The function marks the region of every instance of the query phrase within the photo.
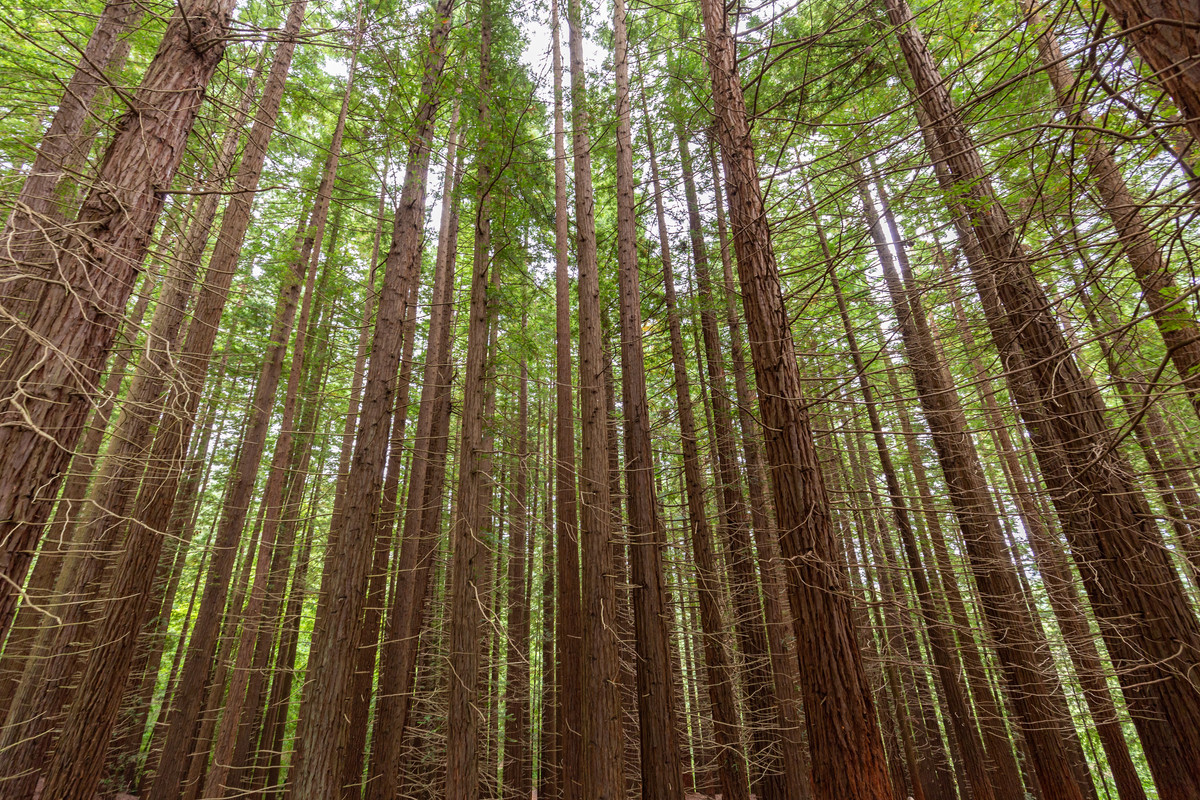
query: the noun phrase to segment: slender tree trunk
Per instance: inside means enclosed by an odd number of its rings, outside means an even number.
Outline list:
[[[621,353],[621,383],[631,576],[636,658],[636,697],[640,735],[641,796],[646,800],[667,800],[683,796],[683,785],[674,706],[674,682],[667,624],[667,601],[661,557],[666,538],[657,509],[646,380],[645,356],[642,341],[641,294],[637,242],[638,237],[633,166],[628,38],[625,0],[616,0],[614,11],[616,91],[617,95],[617,247]],[[730,792],[726,797],[741,798],[745,796]]]
[[[560,699],[560,652],[556,634],[559,615],[556,606],[556,575],[557,561],[554,543],[558,506],[555,493],[558,476],[556,448],[556,412],[548,421],[545,499],[546,519],[542,544],[541,667],[541,697],[536,789],[538,796],[547,800],[558,800],[561,796],[561,777],[558,769],[562,739],[558,726]]]
[[[664,278],[664,289],[683,457],[685,491],[704,641],[707,684],[713,711],[716,745],[720,753],[719,772],[723,797],[748,800],[750,791],[735,700],[734,674],[721,612],[720,585],[713,548],[713,536],[704,502],[704,488],[697,436],[688,378],[670,254],[670,238],[667,228],[653,137],[648,128],[650,161]]]
[[[235,559],[256,484],[283,364],[300,294],[301,278],[311,257],[312,238],[304,237],[298,258],[291,266],[281,289],[268,350],[248,413],[247,433],[239,448],[229,493],[225,499],[214,543],[214,553],[191,638],[169,717],[169,726],[158,771],[147,795],[156,800],[173,800],[181,785],[182,768],[191,749],[196,723],[202,710],[205,686],[217,647],[221,612],[225,605]],[[138,563],[149,558],[148,551],[156,546],[161,550],[161,539],[142,526],[134,526],[113,589],[123,580],[135,586]],[[125,591],[116,597],[130,597]]]
[[[464,380],[459,478],[451,540],[453,546],[450,633],[450,702],[447,726],[448,738],[445,800],[475,800],[479,797],[478,676],[480,665],[480,634],[483,623],[481,603],[487,599],[488,543],[494,541],[493,523],[484,484],[492,480],[490,454],[484,430],[485,408],[488,392],[489,321],[488,276],[491,259],[491,186],[494,178],[488,149],[488,120],[490,116],[492,13],[489,0],[481,6],[479,136],[476,167],[478,192],[476,198],[466,369]]]
[[[306,595],[315,517],[310,515],[307,521],[306,530],[296,559],[291,588],[281,623],[280,641],[276,658],[274,673],[260,740],[255,774],[250,783],[251,793],[259,792],[264,797],[278,797],[283,794],[278,782],[286,724],[291,700],[302,610]],[[314,486],[314,499],[320,487]]]
[[[555,625],[556,650],[558,654],[556,691],[557,787],[563,800],[581,800],[584,774],[583,737],[583,697],[582,612],[580,586],[579,537],[576,484],[575,427],[576,414],[573,396],[572,334],[568,269],[568,253],[570,238],[567,200],[565,132],[558,0],[551,0],[551,22],[553,46],[555,181],[556,389],[556,418],[555,475],[556,511],[555,528],[558,610]]]
[[[1019,602],[1021,591],[1010,562],[1004,568],[1003,539],[979,459],[949,375],[941,361],[915,296],[905,295],[894,265],[890,248],[865,181],[860,175],[858,182],[867,222],[901,328],[905,348],[959,523],[962,530],[971,568],[983,600],[983,607],[1007,681],[1010,696],[1029,744],[1033,770],[1044,798],[1084,798],[1084,792],[1072,772],[1071,759],[1064,744],[1069,720],[1058,719],[1050,699],[1052,692],[1061,692],[1053,673],[1046,644],[1026,606]]]
[[[1121,800],[1143,800],[1146,796],[1128,748],[1105,676],[1105,671],[1064,553],[1032,500],[1033,496],[981,361],[973,355],[972,366],[978,379],[990,430],[1021,514],[1021,519],[1034,553],[1043,584],[1074,666],[1076,674]],[[961,304],[956,296],[953,302],[957,331],[970,353],[978,352]]]
[[[216,798],[228,793],[227,782],[241,725],[247,725],[256,708],[245,705],[250,679],[255,640],[270,617],[263,613],[268,601],[267,591],[272,572],[271,565],[282,522],[286,468],[293,447],[297,406],[304,366],[321,243],[338,166],[342,140],[357,63],[357,47],[356,43],[339,118],[334,131],[314,212],[314,230],[306,241],[306,248],[311,250],[285,394],[274,453],[262,499],[266,512],[252,585],[240,625],[238,649],[212,757],[212,765],[205,778],[203,797]],[[303,6],[305,0],[297,0],[297,5]],[[282,542],[281,546],[290,546],[291,542]]]
[[[701,232],[690,154],[682,126],[676,123],[687,198],[694,267],[698,285],[699,315],[710,389],[712,426],[715,434],[712,439],[720,491],[718,497],[720,538],[727,546],[737,633],[745,661],[747,699],[750,707],[751,757],[753,763],[762,765],[762,774],[751,775],[752,789],[763,800],[786,796],[788,779],[771,748],[775,722],[784,727],[798,723],[794,716],[779,718],[779,712],[785,707],[777,701],[764,623],[764,611],[757,585],[755,559],[750,540],[751,523],[741,489],[741,479],[734,454],[736,443],[723,349],[716,312],[716,300]],[[807,793],[807,776],[803,773],[791,780],[792,792]],[[794,755],[787,760],[795,765],[797,760]]]
[[[894,523],[901,540],[908,563],[908,572],[913,583],[937,672],[937,676],[947,708],[947,715],[964,761],[972,795],[976,799],[1020,796],[1021,790],[1019,776],[989,769],[987,755],[977,732],[974,716],[969,706],[962,676],[953,657],[953,643],[940,619],[915,539],[906,503],[884,434],[874,395],[838,279],[832,267],[832,258],[818,219],[818,235],[831,268],[827,274],[832,284],[853,364],[856,372],[886,484]]]
[[[530,709],[530,674],[529,669],[530,647],[530,598],[527,591],[525,570],[528,545],[527,521],[530,517],[528,491],[529,486],[528,397],[528,365],[524,356],[521,360],[517,421],[517,472],[514,501],[515,505],[510,512],[508,583],[510,593],[508,618],[509,642],[507,650],[506,691],[503,716],[505,721],[504,768],[504,791],[501,797],[522,800],[529,797],[533,787],[532,776]]]
[[[1032,0],[1022,0],[1021,6],[1027,18],[1027,25],[1037,37],[1038,52],[1060,109],[1071,119],[1077,119],[1089,175],[1105,212],[1112,222],[1124,248],[1125,254],[1142,289],[1143,295],[1194,409],[1200,415],[1200,331],[1187,299],[1180,296],[1179,288],[1146,222],[1141,205],[1134,198],[1118,165],[1111,146],[1100,139],[1089,115],[1075,96],[1076,78],[1065,59],[1053,30],[1046,22]],[[1179,42],[1179,37],[1192,36],[1195,43],[1200,45],[1200,36],[1182,27],[1169,31],[1165,22],[1156,29]],[[1195,80],[1196,99],[1200,102],[1200,62],[1190,65],[1172,65],[1180,70],[1180,77],[1191,72]],[[1168,4],[1162,3],[1152,13],[1155,18],[1168,18]],[[1196,22],[1196,6],[1189,10],[1190,22]],[[1153,29],[1145,29],[1132,37],[1147,36]],[[1128,2],[1129,6],[1142,7],[1139,2]],[[1193,122],[1200,131],[1200,119]],[[1127,4],[1116,0],[1109,5]],[[1198,104],[1192,115],[1200,113]],[[1194,51],[1191,58],[1200,54]]]
[[[410,144],[409,161],[386,264],[353,458],[350,466],[345,505],[339,529],[332,531],[331,570],[323,574],[319,629],[308,664],[308,686],[302,704],[290,789],[292,798],[331,797],[338,795],[347,735],[341,706],[351,687],[355,657],[374,542],[376,512],[380,506],[394,388],[405,335],[406,299],[421,262],[421,234],[425,203],[425,189],[434,121],[440,102],[440,85],[453,0],[439,0],[435,11],[414,134]]]
[[[582,562],[582,680],[579,697],[582,713],[583,750],[579,777],[567,775],[566,780],[581,779],[583,794],[591,800],[615,800],[625,792],[619,645],[614,623],[618,619],[613,552],[613,518],[607,459],[608,439],[604,381],[606,361],[602,342],[599,277],[591,167],[591,155],[587,91],[582,40],[582,15],[579,0],[568,0],[568,14],[576,216],[576,260],[578,272],[579,381],[582,410],[582,456],[579,471],[579,495]],[[564,604],[564,614],[572,613]]]
[[[462,154],[456,160],[458,107],[456,102],[452,116],[443,189],[443,201],[425,367],[409,485],[397,582],[388,616],[380,662],[380,684],[387,689],[377,697],[374,738],[367,785],[367,800],[390,800],[398,790],[402,740],[411,699],[411,690],[432,558],[435,549],[445,468],[450,408],[449,397],[453,366],[450,345],[460,195],[457,186],[462,169]]]

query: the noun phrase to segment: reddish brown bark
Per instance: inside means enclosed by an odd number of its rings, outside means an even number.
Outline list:
[[[1141,493],[1130,478],[1131,470],[1114,443],[1098,390],[1084,378],[1055,321],[1002,205],[996,199],[976,150],[903,0],[888,0],[888,10],[920,95],[927,141],[941,184],[970,209],[965,216],[957,204],[951,209],[998,348],[1026,361],[1022,365],[1005,356],[1009,370],[1027,370],[1030,387],[1021,386],[1023,372],[1010,372],[1010,388],[1027,396],[1021,410],[1039,445],[1039,457],[1056,461],[1042,468],[1045,478],[1063,489],[1055,498],[1063,513],[1077,517],[1079,524],[1065,527],[1128,701],[1160,793],[1164,798],[1189,797],[1200,791],[1200,775],[1180,764],[1200,762],[1200,695],[1186,677],[1200,661],[1200,629]]]
[[[406,299],[421,261],[421,232],[425,203],[425,187],[435,115],[440,104],[440,83],[453,0],[440,0],[435,11],[414,134],[410,144],[409,161],[386,264],[356,440],[346,488],[346,500],[339,528],[331,532],[330,569],[322,577],[322,605],[318,612],[319,631],[310,654],[307,691],[302,702],[290,791],[293,798],[332,797],[338,794],[347,741],[342,702],[350,691],[368,576],[374,545],[375,517],[380,505],[395,385],[405,335]]]
[[[720,752],[719,775],[723,797],[748,800],[750,791],[735,700],[734,674],[721,611],[722,600],[713,544],[713,535],[704,502],[704,484],[688,377],[670,253],[670,239],[663,205],[653,133],[647,128],[648,145],[664,281],[664,290],[684,467],[684,484],[704,642],[707,686],[712,707],[716,745]]]
[[[489,312],[488,289],[489,269],[498,269],[491,264],[491,188],[494,177],[488,153],[493,19],[490,1],[485,0],[481,7],[479,133],[476,167],[477,182],[466,366],[463,395],[461,442],[458,464],[459,477],[451,535],[453,551],[450,582],[451,605],[449,657],[450,679],[445,800],[477,800],[480,790],[478,687],[483,603],[492,587],[488,586],[488,546],[495,538],[485,482],[491,482],[490,444],[484,430],[489,378],[489,324],[496,325]]]
[[[770,518],[771,510],[765,485],[766,475],[760,448],[762,432],[755,415],[756,396],[748,378],[741,320],[737,308],[737,298],[722,195],[721,171],[715,146],[708,148],[715,195],[718,200],[715,205],[732,368],[751,521],[757,552],[765,626],[773,673],[779,742],[787,791],[802,799],[810,798],[811,790],[808,761],[802,737],[803,719],[797,688],[799,682],[794,633],[787,611],[777,530]],[[695,265],[708,262],[702,233],[699,206],[691,168],[691,155],[687,143],[680,137],[680,155],[689,215],[689,229]],[[766,777],[760,791],[765,800],[772,789],[771,777]]]
[[[1158,81],[1172,98],[1193,138],[1200,142],[1200,33],[1195,24],[1200,17],[1200,10],[1194,0],[1105,0],[1104,5],[1127,39],[1131,41]]]
[[[645,800],[670,800],[684,793],[674,705],[674,679],[667,624],[667,598],[661,556],[667,540],[657,508],[646,379],[646,370],[642,336],[641,292],[638,266],[636,205],[633,166],[628,35],[624,0],[616,0],[614,7],[615,61],[617,104],[617,247],[621,358],[621,383],[632,605],[635,631],[636,695],[639,728],[641,795]],[[725,797],[739,798],[745,796],[732,793]]]
[[[558,0],[551,0],[552,66],[554,85],[556,351],[555,497],[556,501],[555,531],[557,607],[555,634],[557,658],[555,731],[558,745],[555,769],[561,800],[581,800],[583,774],[582,679],[582,613],[580,589],[579,536],[576,488],[575,425],[576,414],[573,396],[572,336],[568,261],[570,238],[567,198],[565,132]]]
[[[602,341],[600,293],[588,113],[588,99],[582,41],[582,15],[579,0],[569,0],[568,7],[576,224],[576,260],[578,272],[579,382],[582,411],[582,452],[579,474],[580,533],[582,557],[582,681],[579,699],[582,709],[582,785],[588,797],[613,800],[625,792],[619,647],[615,621],[619,619],[616,594],[613,542],[612,498],[609,484],[607,415],[605,405],[605,381],[606,361]]]
[[[50,125],[38,146],[37,152],[3,231],[4,248],[0,253],[0,274],[21,273],[21,264],[41,248],[54,247],[56,239],[62,235],[67,211],[57,190],[60,182],[78,168],[85,157],[88,125],[97,97],[124,60],[128,50],[127,34],[136,26],[143,12],[141,5],[131,0],[113,0],[104,7],[58,104]],[[43,293],[43,281],[51,275],[47,270],[34,280],[21,281],[17,289],[31,299]],[[6,340],[11,331],[4,334]]]
[[[125,306],[178,166],[208,83],[222,57],[233,3],[229,0],[198,0],[183,7],[172,20],[134,98],[135,109],[122,118],[100,168],[97,187],[90,193],[68,235],[50,249],[51,263],[22,265],[20,271],[49,268],[60,282],[45,293],[28,332],[21,331],[0,370],[0,497],[0,540],[6,543],[0,555],[0,620],[10,621],[15,608],[16,586],[21,584],[65,468],[78,439]]]
[[[440,515],[448,438],[453,361],[450,350],[455,263],[460,200],[457,185],[462,169],[463,157],[460,152],[455,163],[457,104],[452,115],[452,129],[448,145],[443,207],[436,263],[427,352],[411,469],[396,586],[388,616],[380,662],[380,683],[387,689],[377,697],[375,731],[367,785],[367,800],[386,800],[395,795],[399,778],[402,740],[407,721],[418,643]]]
[[[718,132],[726,173],[726,186],[745,313],[758,386],[782,550],[787,570],[789,597],[794,614],[812,762],[814,796],[820,800],[849,797],[882,800],[892,795],[882,743],[847,600],[843,593],[846,577],[833,536],[828,500],[801,391],[800,376],[782,295],[736,61],[734,42],[722,7],[714,0],[703,0],[703,10]]]

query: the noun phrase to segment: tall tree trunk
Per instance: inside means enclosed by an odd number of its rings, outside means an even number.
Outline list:
[[[542,548],[541,662],[539,744],[537,759],[536,790],[539,797],[556,800],[561,797],[561,778],[558,768],[560,761],[561,736],[558,728],[560,671],[559,649],[555,634],[558,623],[558,613],[556,607],[556,557],[554,537],[557,524],[557,499],[555,493],[558,475],[556,449],[557,408],[547,423],[546,452],[545,520]]]
[[[704,502],[704,488],[696,428],[689,384],[670,253],[670,238],[667,228],[652,130],[648,127],[649,154],[663,268],[664,290],[683,458],[685,491],[704,641],[707,684],[712,707],[716,745],[720,753],[719,773],[723,797],[748,800],[750,793],[735,700],[734,674],[721,612],[720,584],[713,548],[713,536]]]
[[[377,698],[374,735],[367,784],[367,800],[389,800],[398,790],[402,740],[411,699],[411,690],[432,558],[435,549],[445,472],[453,361],[450,344],[454,297],[454,278],[460,199],[457,183],[462,171],[463,154],[456,158],[458,109],[456,102],[452,115],[443,188],[443,201],[424,376],[409,483],[396,586],[388,616],[380,662],[380,684],[387,689]]]
[[[475,208],[474,239],[460,453],[458,462],[459,478],[451,536],[452,556],[450,639],[450,701],[447,725],[448,741],[445,795],[447,800],[475,800],[479,797],[478,684],[483,603],[487,601],[488,544],[496,540],[484,483],[492,481],[490,455],[484,425],[489,373],[489,323],[496,324],[489,311],[488,276],[491,265],[491,186],[495,178],[488,149],[488,121],[490,117],[492,14],[490,0],[485,0],[481,8],[479,130],[476,165],[478,189]]]
[[[532,550],[528,543],[527,522],[530,517],[528,490],[529,486],[528,393],[529,374],[527,360],[522,356],[520,367],[520,384],[518,392],[517,433],[517,471],[514,501],[515,506],[511,510],[508,574],[507,581],[510,593],[508,622],[509,642],[507,650],[506,691],[504,702],[504,789],[502,797],[523,800],[529,797],[532,789],[532,742],[530,720],[530,599],[526,585],[526,549]]]
[[[573,396],[572,334],[568,266],[570,237],[567,198],[565,133],[560,38],[559,1],[551,0],[552,62],[554,89],[556,349],[556,417],[555,476],[556,514],[555,523],[557,606],[555,629],[556,650],[558,654],[556,691],[557,787],[563,800],[581,800],[584,774],[583,738],[583,697],[582,612],[580,588],[579,536],[576,486],[575,426],[576,414]]]
[[[191,257],[198,247],[176,263],[164,284],[147,336],[145,350],[129,388],[113,436],[91,494],[90,510],[80,535],[81,541],[89,542],[96,551],[78,566],[74,590],[76,601],[66,611],[53,651],[62,654],[52,662],[53,674],[47,680],[58,692],[43,692],[38,714],[42,727],[57,716],[66,700],[65,685],[77,669],[78,659],[72,645],[89,610],[85,602],[104,567],[103,555],[119,546],[120,534],[135,497],[151,442],[150,432],[159,418],[164,388],[172,378],[178,353],[174,352],[200,261]],[[98,741],[85,742],[65,739],[56,752],[72,752],[72,759],[102,758],[110,729],[119,710],[120,689],[127,679],[151,586],[140,588],[148,577],[152,585],[156,562],[150,566],[150,574],[133,577],[129,592],[116,593],[101,616],[110,638],[98,637],[88,659],[104,666],[87,666],[82,685],[110,695],[97,707],[87,707],[94,701],[85,694],[76,694],[75,706],[66,722],[91,726]],[[51,762],[50,770],[72,764],[65,781],[98,781],[94,763]],[[284,29],[284,50],[298,35],[304,16],[305,0],[298,0],[293,5]],[[40,762],[50,737],[30,738],[21,745],[31,763]],[[137,554],[140,559],[156,558],[162,549],[162,537],[156,531],[157,547]],[[125,559],[118,567],[116,581],[120,580],[120,568],[129,564]],[[118,621],[129,626],[125,629],[110,627]],[[70,747],[84,748],[77,754]],[[118,652],[103,652],[113,646]]]
[[[331,531],[330,570],[323,575],[319,628],[308,663],[308,682],[302,703],[290,790],[292,798],[333,797],[339,793],[346,736],[342,704],[350,689],[374,541],[376,513],[380,506],[394,390],[405,335],[406,299],[422,258],[421,233],[425,203],[425,188],[435,116],[440,103],[440,86],[453,0],[439,0],[434,15],[414,133],[410,144],[409,161],[386,264],[356,440],[347,483],[344,511],[339,529]]]
[[[172,19],[134,99],[134,108],[123,117],[106,152],[97,180],[68,235],[50,251],[54,259],[49,267],[59,283],[45,293],[28,331],[21,331],[0,369],[0,538],[5,543],[0,558],[0,626],[7,627],[14,612],[17,593],[51,507],[58,485],[82,430],[105,361],[174,176],[208,84],[224,53],[233,0],[196,0],[180,8]],[[22,263],[20,272],[42,269],[46,265]]]
[[[1002,205],[996,200],[978,154],[903,0],[886,0],[921,101],[928,148],[938,169],[938,178],[951,197],[963,196],[967,214],[951,209],[1000,351],[1018,346],[1027,362],[1029,389],[1021,386],[1023,375],[1010,372],[1010,388],[1027,395],[1022,412],[1040,442],[1039,457],[1060,459],[1061,466],[1042,470],[1047,479],[1065,487],[1071,481],[1070,493],[1059,492],[1055,500],[1082,523],[1067,527],[1072,548],[1138,729],[1161,796],[1165,799],[1200,795],[1200,774],[1180,766],[1200,761],[1200,694],[1186,677],[1200,661],[1200,628],[1152,520],[1144,497],[1130,479],[1130,468],[1116,448],[1104,416],[1104,403],[1095,387],[1086,381],[1055,323]],[[1046,415],[1036,407],[1044,402]]]
[[[684,791],[674,708],[674,679],[667,624],[667,599],[662,563],[665,532],[658,514],[658,500],[655,489],[642,329],[641,296],[637,243],[638,237],[633,166],[628,35],[625,0],[616,0],[614,7],[615,61],[617,104],[617,248],[621,354],[621,390],[624,421],[624,445],[633,613],[635,630],[636,698],[640,736],[641,796],[646,800],[669,800],[680,797]],[[740,800],[744,795],[726,794]]]
[[[797,646],[812,760],[814,796],[819,800],[850,797],[879,800],[891,797],[890,781],[873,703],[856,640],[850,607],[842,591],[847,577],[833,535],[828,500],[801,391],[801,381],[779,280],[736,61],[734,41],[723,8],[714,0],[702,1],[719,138],[725,165],[727,194],[764,427],[768,433],[766,447],[788,578],[789,597],[796,622]]]
[[[1059,108],[1071,119],[1082,123],[1078,129],[1090,178],[1106,214],[1111,220],[1124,248],[1124,252],[1142,289],[1143,296],[1166,346],[1167,352],[1181,378],[1195,411],[1200,415],[1200,331],[1187,299],[1180,296],[1179,288],[1148,226],[1140,203],[1135,200],[1116,161],[1112,146],[1103,141],[1075,92],[1076,78],[1065,59],[1053,30],[1047,23],[1032,0],[1022,0],[1021,6],[1027,18],[1027,25],[1036,36],[1039,56],[1053,90]],[[1168,32],[1164,21],[1157,30],[1178,42],[1180,37],[1192,36],[1195,44],[1200,45],[1200,37],[1181,26]],[[1200,101],[1200,62],[1187,66],[1175,64],[1183,75],[1191,72],[1195,80],[1196,101]],[[1162,19],[1170,13],[1164,2],[1154,9],[1153,16]],[[1190,22],[1195,22],[1196,9],[1189,8]],[[1133,37],[1146,36],[1152,29],[1145,29]],[[1141,8],[1141,3],[1129,2],[1130,6]],[[1109,6],[1119,4],[1122,0],[1114,0]],[[1196,127],[1200,131],[1200,120],[1195,120]],[[1192,115],[1200,113],[1199,104]],[[1190,58],[1200,56],[1195,50]]]
[[[1058,719],[1050,699],[1052,693],[1061,691],[1053,674],[1047,646],[1026,606],[1020,602],[1021,592],[1011,562],[1006,562],[1002,534],[978,456],[952,382],[928,330],[924,314],[914,295],[905,295],[892,259],[892,246],[903,250],[903,244],[889,244],[864,178],[860,174],[858,182],[866,219],[900,325],[908,358],[966,546],[970,566],[983,600],[982,605],[1007,682],[1008,690],[1030,748],[1033,769],[1043,798],[1083,798],[1085,793],[1072,774],[1071,758],[1064,744],[1070,720]]]
[[[730,350],[751,520],[757,551],[767,638],[775,684],[775,696],[783,770],[789,792],[804,800],[811,796],[810,772],[801,731],[803,722],[797,687],[799,682],[793,626],[785,609],[786,600],[777,531],[770,519],[770,509],[765,486],[766,476],[760,447],[761,431],[754,413],[756,398],[748,380],[741,320],[738,312],[732,262],[729,248],[717,149],[710,144],[708,148],[713,181],[727,325],[729,332]],[[680,153],[694,263],[707,263],[707,258],[689,145],[680,137]],[[768,800],[768,785],[761,788],[764,800]]]
[[[1163,0],[1156,2],[1141,0],[1105,0],[1103,5],[1121,29],[1123,36],[1131,41],[1158,81],[1172,98],[1193,138],[1200,142],[1200,59],[1200,32],[1194,26],[1200,13],[1192,0]]]
[[[682,126],[676,123],[689,215],[690,234],[698,293],[700,323],[709,383],[713,432],[712,443],[720,488],[718,498],[720,539],[726,544],[738,638],[745,661],[745,690],[750,708],[751,758],[753,763],[762,765],[751,778],[752,788],[758,797],[768,800],[786,795],[788,775],[783,773],[771,748],[775,723],[786,726],[799,720],[778,717],[783,706],[777,701],[755,565],[755,558],[750,539],[751,522],[741,488],[741,479],[734,454],[736,443],[723,349],[716,312],[717,302],[701,233],[690,155]],[[801,773],[791,784],[793,792],[807,793],[807,776]],[[788,761],[794,764],[797,760],[794,755]]]
[[[281,630],[272,683],[260,739],[255,773],[250,782],[251,792],[257,792],[266,797],[279,797],[278,781],[286,724],[288,718],[295,672],[295,664],[298,647],[302,607],[306,597],[315,515],[310,515],[293,570],[290,592],[281,622]],[[313,491],[314,502],[320,487],[318,482]],[[300,499],[297,497],[295,509],[299,509]],[[323,470],[319,468],[316,474],[321,474]]]
[[[619,645],[615,624],[618,616],[613,555],[613,518],[607,459],[608,439],[605,388],[606,361],[602,340],[600,291],[588,118],[589,99],[586,84],[582,35],[582,13],[579,0],[568,0],[568,14],[576,220],[576,260],[578,272],[579,381],[582,410],[582,455],[579,470],[579,495],[582,562],[582,680],[579,698],[582,709],[582,785],[587,797],[597,800],[615,800],[625,792]],[[564,615],[571,612],[564,604]]]

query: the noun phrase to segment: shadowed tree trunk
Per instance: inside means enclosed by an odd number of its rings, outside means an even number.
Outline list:
[[[617,104],[617,247],[621,358],[621,386],[629,539],[630,581],[635,632],[636,696],[639,723],[641,796],[645,800],[669,800],[680,797],[684,791],[674,705],[674,679],[667,624],[668,602],[662,564],[662,552],[666,538],[657,507],[644,353],[632,145],[628,39],[625,1],[616,0],[614,7],[615,61]]]
[[[1196,26],[1200,13],[1194,0],[1104,0],[1104,6],[1120,28],[1124,37],[1131,41],[1158,81],[1171,97],[1183,118],[1184,124],[1195,140],[1200,141],[1200,34]]]
[[[410,144],[408,166],[385,269],[355,445],[346,486],[346,497],[339,529],[331,530],[330,569],[322,577],[322,599],[318,611],[318,629],[308,663],[308,682],[302,703],[290,788],[292,798],[331,797],[339,794],[347,730],[341,707],[351,688],[368,576],[374,548],[376,513],[380,506],[397,372],[405,337],[406,301],[421,260],[421,237],[425,206],[425,184],[430,156],[434,119],[440,103],[440,80],[446,57],[445,45],[454,0],[439,0],[434,15],[414,132]]]
[[[583,744],[580,779],[586,796],[598,800],[613,800],[624,795],[625,787],[621,700],[621,671],[617,627],[620,614],[618,610],[613,549],[614,533],[608,459],[608,430],[605,395],[606,360],[602,339],[600,291],[589,129],[589,98],[586,85],[582,32],[583,19],[579,0],[569,0],[568,11],[576,222],[576,260],[578,272],[579,380],[582,417],[582,455],[579,470],[580,535],[582,556],[582,683],[580,689]]]
[[[953,384],[928,330],[923,311],[913,295],[906,296],[895,268],[890,248],[864,177],[857,178],[867,222],[900,325],[909,362],[966,545],[969,562],[983,601],[982,605],[1007,682],[1008,690],[1029,745],[1032,764],[1043,798],[1083,798],[1085,793],[1072,772],[1071,757],[1064,744],[1071,721],[1059,719],[1051,702],[1051,693],[1062,692],[1053,674],[1047,646],[1022,598],[1016,575],[1005,556],[1003,536],[976,451]]]
[[[719,776],[723,798],[748,800],[750,791],[735,700],[734,674],[721,612],[720,585],[713,548],[713,535],[704,501],[704,487],[697,435],[688,377],[670,253],[670,239],[665,216],[652,129],[647,126],[648,145],[664,281],[664,290],[683,458],[685,492],[704,642],[707,686],[713,711],[716,745],[720,752]]]
[[[490,114],[492,15],[490,0],[485,0],[481,8],[479,126],[476,167],[477,182],[466,366],[464,380],[461,441],[458,464],[459,477],[451,535],[450,620],[448,743],[445,794],[446,800],[477,800],[480,791],[478,682],[481,654],[482,605],[488,598],[489,545],[496,542],[486,483],[492,481],[489,439],[484,430],[489,378],[489,323],[496,324],[489,311],[488,290],[489,269],[499,269],[491,264],[491,186],[493,179],[487,124]]]
[[[556,498],[555,530],[557,605],[555,636],[557,654],[555,731],[558,745],[555,772],[561,800],[581,800],[583,775],[583,698],[582,613],[580,589],[579,536],[576,487],[575,424],[576,417],[573,396],[572,334],[568,266],[570,238],[567,198],[565,132],[558,0],[551,0],[552,64],[554,87],[556,352],[555,494]]]
[[[396,586],[386,625],[380,663],[380,685],[385,688],[376,701],[375,726],[366,793],[368,800],[387,800],[395,795],[400,772],[401,746],[411,700],[411,690],[433,555],[436,548],[445,473],[453,364],[450,339],[454,309],[454,277],[460,201],[458,186],[464,156],[459,152],[456,161],[458,108],[456,103],[452,115],[443,192],[443,207],[435,269],[433,303],[430,316],[429,337],[411,469]]]

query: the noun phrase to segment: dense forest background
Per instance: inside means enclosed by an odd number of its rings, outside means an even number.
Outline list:
[[[0,796],[16,799],[479,798],[806,800],[1197,800],[1200,796],[1200,335],[1196,312],[1200,150],[1200,10],[1192,0],[867,0],[748,4],[477,0],[400,4],[387,0],[0,1]]]

